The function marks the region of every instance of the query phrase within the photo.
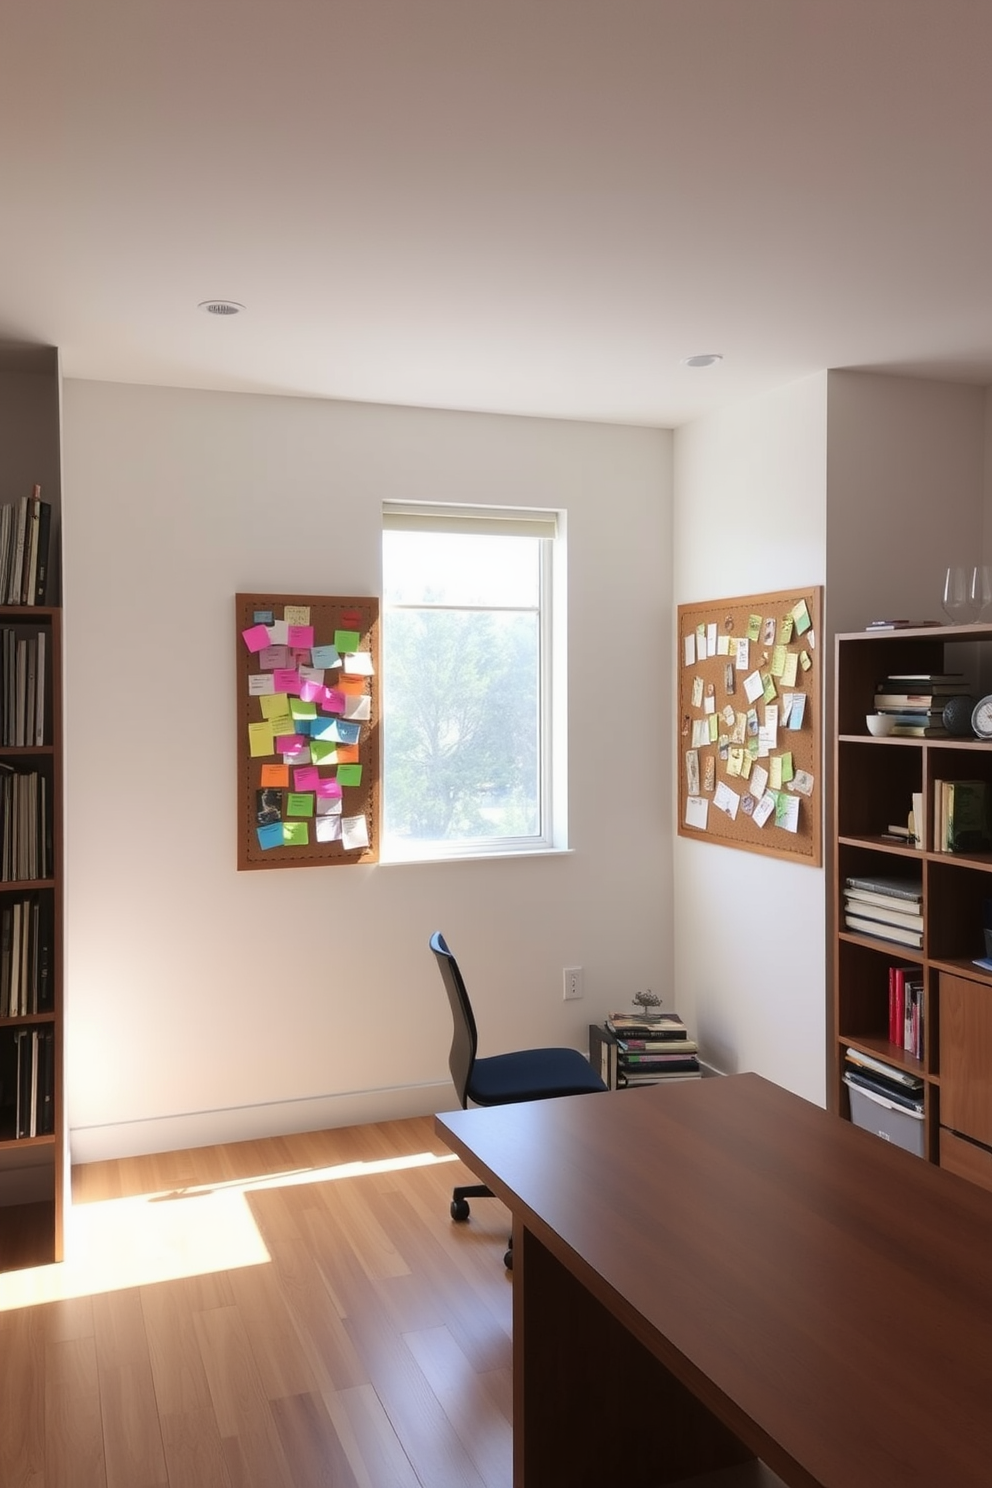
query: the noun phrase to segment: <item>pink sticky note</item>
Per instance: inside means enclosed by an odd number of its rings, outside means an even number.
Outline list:
[[[342,798],[342,788],[339,782],[335,779],[319,779],[315,788],[317,798],[334,799]]]
[[[300,680],[300,686],[299,695],[302,701],[309,701],[322,700],[327,690],[323,684],[305,680]]]
[[[320,783],[319,773],[316,767],[310,766],[302,766],[294,770],[294,792],[308,792],[317,790]]]
[[[265,670],[272,670],[279,667],[289,666],[290,654],[288,647],[281,645],[271,645],[264,648],[259,655],[260,666]]]
[[[330,688],[325,688],[326,697],[320,705],[323,711],[333,713],[343,713],[345,705],[345,696],[341,691]]]
[[[242,633],[246,645],[250,653],[258,653],[269,645],[269,634],[266,625],[259,624],[246,629]]]
[[[277,693],[282,692],[296,696],[300,695],[301,684],[299,674],[295,669],[281,667],[275,669],[273,673],[274,686]]]
[[[277,736],[275,742],[275,752],[282,754],[289,754],[298,753],[309,741],[307,736],[295,735]]]
[[[314,629],[312,625],[292,625],[288,626],[288,642],[291,647],[308,651],[313,647]]]

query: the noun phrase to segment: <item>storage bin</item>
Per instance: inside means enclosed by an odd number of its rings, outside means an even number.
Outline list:
[[[854,1085],[845,1077],[850,1096],[851,1118],[853,1123],[922,1158],[924,1154],[924,1114],[908,1110],[880,1095]]]

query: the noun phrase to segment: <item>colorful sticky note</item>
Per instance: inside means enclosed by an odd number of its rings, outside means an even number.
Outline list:
[[[342,818],[336,814],[324,814],[317,817],[316,824],[316,841],[325,842],[340,840],[342,836],[341,824]]]
[[[794,620],[797,634],[801,636],[809,629],[812,623],[805,600],[799,600],[792,610],[791,615]]]
[[[342,801],[340,796],[335,798],[322,797],[318,796],[316,803],[317,816],[328,815],[340,815],[342,811]]]
[[[308,742],[305,736],[294,734],[277,736],[275,740],[275,751],[281,754],[291,755],[302,750]]]
[[[257,722],[253,722],[248,725],[250,757],[262,757],[273,753],[273,733],[271,723],[265,720]]]
[[[319,774],[316,766],[310,765],[296,768],[293,773],[293,784],[295,792],[304,792],[315,791],[319,781]]]
[[[275,645],[288,646],[288,623],[284,620],[275,620],[269,628],[271,641]]]
[[[283,618],[288,626],[300,625],[305,626],[310,624],[310,606],[304,605],[286,604],[284,608]]]
[[[261,699],[261,710],[263,716],[271,721],[281,717],[289,716],[288,696],[284,693],[273,693]]]
[[[328,644],[312,646],[311,650],[312,666],[326,669],[340,666],[342,658],[336,646]]]
[[[374,671],[371,653],[366,650],[345,655],[344,660],[344,672],[349,675],[364,676],[372,676]]]
[[[290,697],[289,710],[293,720],[316,719],[316,704],[311,701],[306,701],[298,697]]]
[[[320,705],[323,711],[336,714],[340,714],[344,712],[346,700],[344,693],[338,689],[327,688],[324,700]]]
[[[279,667],[275,669],[273,674],[276,690],[291,695],[299,696],[301,683],[298,671],[294,668]]]
[[[362,765],[355,763],[348,763],[338,766],[337,773],[337,778],[342,786],[355,787],[361,785],[362,773]]]
[[[357,652],[360,644],[360,635],[358,630],[335,630],[334,639],[334,645],[339,654],[352,653]]]
[[[761,633],[762,617],[756,614],[751,614],[748,621],[747,634],[748,639],[753,642],[758,642]]]
[[[248,675],[248,688],[249,696],[261,696],[273,693],[274,689],[274,681],[272,675],[266,672]]]
[[[342,795],[342,787],[340,781],[331,778],[323,779],[318,780],[316,788],[316,796],[320,799],[340,799]]]
[[[261,767],[260,782],[261,787],[288,788],[289,782],[289,768],[284,764],[266,764]]]
[[[781,677],[785,667],[787,651],[785,645],[776,645],[773,650],[772,659],[770,669],[771,675],[777,677]]]
[[[338,764],[350,764],[357,763],[359,759],[359,746],[356,744],[345,744],[341,743],[336,748]]]
[[[309,824],[305,821],[285,821],[281,824],[284,846],[309,846]]]
[[[278,667],[285,667],[289,665],[290,657],[289,649],[283,645],[270,645],[258,653],[259,665],[266,670],[273,670]]]
[[[360,696],[346,696],[343,714],[346,719],[365,721],[371,719],[371,698],[367,693]]]
[[[258,623],[242,631],[242,635],[248,650],[254,654],[261,651],[270,644],[270,637],[268,628]]]
[[[284,841],[282,822],[275,822],[256,828],[259,845],[264,850],[282,846]]]
[[[343,719],[334,722],[337,740],[344,744],[356,744],[359,740],[361,732],[360,722],[350,722]]]
[[[312,739],[310,746],[310,754],[313,764],[317,766],[324,765],[334,765],[337,761],[337,743],[326,740]]]
[[[306,702],[322,701],[326,693],[321,674],[320,680],[304,676],[304,669],[300,669],[300,698]]]
[[[314,637],[314,631],[312,626],[308,624],[297,624],[289,623],[288,628],[288,644],[293,648],[310,651],[313,645]]]
[[[314,795],[310,792],[293,792],[288,793],[286,810],[287,816],[300,817],[311,817],[314,813]]]

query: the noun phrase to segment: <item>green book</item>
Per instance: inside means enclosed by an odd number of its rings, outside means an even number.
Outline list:
[[[985,781],[948,781],[948,811],[947,842],[949,851],[958,853],[979,852],[986,850],[990,844],[988,817],[988,786]]]

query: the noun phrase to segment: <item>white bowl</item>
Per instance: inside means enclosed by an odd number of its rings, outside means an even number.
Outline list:
[[[889,715],[876,713],[866,715],[866,723],[869,731],[873,736],[882,737],[890,735],[894,727],[894,719]]]

